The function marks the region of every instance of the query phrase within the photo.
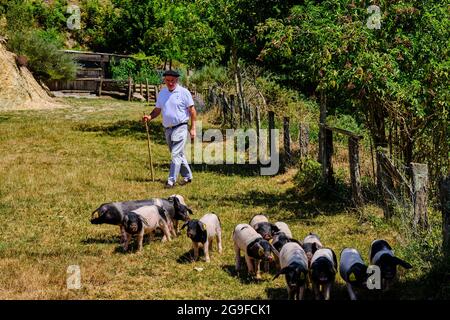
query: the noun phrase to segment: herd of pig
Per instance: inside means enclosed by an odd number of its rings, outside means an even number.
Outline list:
[[[256,215],[247,223],[238,224],[233,230],[233,240],[235,252],[235,264],[237,273],[242,270],[241,251],[243,252],[248,272],[257,279],[261,278],[261,263],[265,272],[269,270],[270,264],[274,264],[277,272],[273,279],[285,274],[289,299],[303,299],[306,287],[311,283],[315,298],[329,300],[331,291],[338,269],[336,254],[331,248],[324,247],[317,234],[310,233],[301,241],[295,240],[288,225],[283,222],[271,223],[265,215]],[[91,224],[111,224],[120,226],[121,244],[126,252],[133,235],[136,235],[138,250],[142,250],[144,234],[152,233],[158,229],[163,232],[162,241],[170,241],[179,234],[178,222],[183,221],[182,229],[187,228],[187,235],[192,241],[195,261],[199,258],[199,247],[203,248],[206,262],[210,262],[209,252],[212,248],[213,240],[217,241],[218,252],[222,254],[222,229],[219,217],[213,213],[208,213],[198,220],[189,218],[193,213],[181,195],[173,195],[166,199],[162,198],[121,202],[104,203],[92,213]],[[355,288],[367,288],[368,278],[368,267],[357,250],[353,248],[344,248],[340,254],[339,273],[346,284],[350,299],[356,300]],[[376,266],[380,269],[381,288],[388,289],[396,274],[399,265],[407,269],[413,268],[410,264],[395,256],[388,242],[378,238],[372,242],[369,252],[370,265]]]

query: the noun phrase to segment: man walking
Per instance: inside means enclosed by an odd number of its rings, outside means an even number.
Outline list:
[[[149,121],[155,118],[161,113],[163,119],[162,123],[165,129],[165,137],[171,153],[171,160],[169,177],[165,187],[172,188],[176,183],[179,172],[183,178],[183,180],[180,185],[186,184],[192,182],[192,172],[186,158],[184,151],[189,132],[191,139],[195,138],[195,130],[196,112],[192,96],[189,90],[178,84],[179,74],[172,70],[164,72],[163,76],[166,87],[161,90],[157,98],[156,106],[150,114],[143,117],[143,121]],[[188,131],[188,123],[190,117],[191,119],[191,127]]]

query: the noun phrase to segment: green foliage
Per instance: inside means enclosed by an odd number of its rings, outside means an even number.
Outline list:
[[[31,1],[25,0],[15,0],[11,1],[8,1],[4,8],[7,21],[7,30],[11,32],[22,32],[30,29],[33,25],[34,20],[33,15],[33,6]]]
[[[320,163],[312,159],[308,159],[302,163],[302,167],[297,173],[294,179],[296,185],[299,190],[299,194],[305,199],[309,199],[314,197],[322,191],[324,191],[325,183],[322,176],[322,168]]]
[[[27,56],[28,62],[28,67],[38,79],[46,80],[73,79],[76,73],[76,64],[70,57],[59,50],[57,40],[51,40],[51,35],[41,30],[35,30],[37,31],[21,32],[13,32],[9,34],[10,38],[8,42],[8,49],[19,55]]]
[[[325,93],[328,98],[329,112],[337,111],[353,114],[360,123],[362,119],[371,131],[372,137],[378,141],[386,141],[385,127],[394,123],[400,128],[400,134],[395,137],[394,145],[404,154],[405,161],[416,161],[429,162],[432,167],[436,164],[449,170],[448,151],[450,144],[448,129],[449,109],[449,54],[450,20],[448,6],[439,1],[428,1],[424,2],[406,1],[399,3],[383,1],[379,4],[382,14],[381,29],[370,29],[365,25],[369,17],[364,4],[358,5],[340,0],[306,1],[304,5],[295,6],[287,19],[269,19],[258,26],[258,39],[266,44],[259,57],[264,62],[266,67],[290,76],[290,81],[294,81],[302,88],[308,88]],[[429,138],[438,127],[438,132],[445,132],[432,142]]]
[[[121,59],[117,62],[113,61],[111,64],[111,70],[112,78],[119,80],[127,80],[130,75],[135,82],[141,83],[145,83],[147,78],[149,84],[157,85],[161,83],[161,75],[156,70],[151,62],[147,60],[127,59]]]
[[[195,85],[195,86],[198,91],[206,89],[210,87],[218,86],[220,87],[224,85],[228,80],[227,71],[224,67],[220,66],[215,63],[211,63],[202,67],[200,70],[195,71],[193,75],[189,79],[191,83]]]

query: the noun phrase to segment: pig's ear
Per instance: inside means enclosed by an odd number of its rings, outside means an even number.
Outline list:
[[[187,221],[182,225],[181,229],[183,229],[188,225],[189,221]]]
[[[287,270],[287,267],[283,268],[277,272],[275,276],[274,276],[272,280],[274,280],[280,276],[282,274],[286,274]]]
[[[319,245],[315,242],[313,242],[312,245],[312,253],[314,253],[319,249]]]
[[[189,214],[193,215],[193,211],[188,207],[186,207],[186,208],[189,213]]]
[[[122,223],[125,224],[129,221],[129,217],[126,213],[123,218]]]
[[[258,249],[258,254],[260,257],[264,255],[264,248],[261,246],[262,245],[258,243],[257,245]]]
[[[203,231],[206,231],[206,224],[201,222],[198,224],[200,225],[200,229]]]
[[[272,233],[279,232],[280,230],[275,224],[271,224]]]
[[[96,219],[100,217],[100,214],[99,209],[101,208],[98,208],[94,210],[91,214],[91,219]]]
[[[393,259],[394,263],[401,266],[406,269],[411,269],[412,267],[412,265],[405,261],[397,257],[394,257]]]
[[[180,204],[179,199],[177,197],[173,196],[168,198],[170,202],[171,200],[173,203],[174,208],[178,208]]]

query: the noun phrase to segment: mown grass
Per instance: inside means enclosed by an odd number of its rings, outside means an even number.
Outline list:
[[[361,251],[366,261],[369,245],[374,238],[385,238],[399,249],[400,256],[413,257],[412,247],[405,244],[405,238],[393,224],[387,224],[381,217],[381,209],[370,204],[360,212],[349,211],[331,203],[323,208],[307,205],[298,199],[293,182],[295,168],[275,177],[254,176],[243,169],[225,173],[207,167],[195,172],[194,183],[171,190],[162,189],[168,174],[169,154],[163,139],[160,121],[151,122],[153,160],[156,171],[156,183],[150,180],[147,149],[146,132],[140,120],[143,111],[150,111],[143,104],[122,102],[108,99],[94,100],[66,99],[69,108],[54,110],[3,112],[0,117],[0,299],[285,299],[287,295],[283,278],[272,281],[273,274],[263,274],[263,281],[255,282],[244,274],[237,275],[234,269],[234,253],[231,236],[235,224],[249,221],[254,214],[265,213],[273,220],[283,220],[291,226],[294,236],[301,239],[311,231],[320,234],[324,244],[334,249],[337,255],[346,246],[355,247]],[[168,244],[155,240],[145,245],[142,253],[123,253],[119,246],[118,227],[107,225],[90,225],[90,213],[100,204],[105,202],[168,196],[174,193],[182,194],[198,218],[208,211],[216,212],[222,220],[224,251],[223,255],[212,252],[211,263],[186,261],[192,244],[184,234]],[[382,296],[378,291],[360,295],[365,299],[393,298],[398,299],[425,298],[433,292],[434,283],[425,281],[433,266],[421,265],[408,272],[401,271],[400,280],[391,292]],[[68,265],[80,265],[82,289],[68,290],[66,284]],[[332,295],[333,299],[348,299],[343,283],[339,276]],[[312,299],[312,291],[307,291],[306,299]]]

